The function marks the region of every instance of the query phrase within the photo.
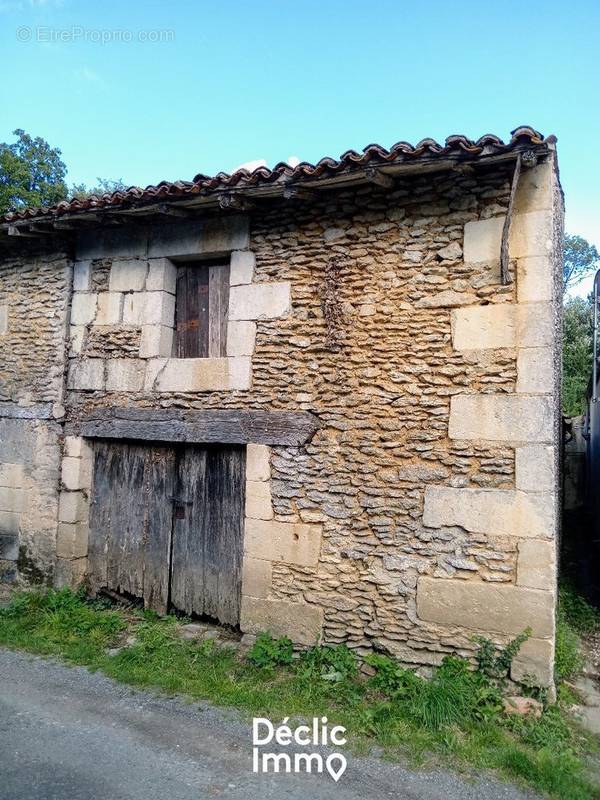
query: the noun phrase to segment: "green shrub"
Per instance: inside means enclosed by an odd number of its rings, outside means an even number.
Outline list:
[[[531,629],[528,628],[503,647],[499,647],[487,638],[479,636],[474,637],[474,641],[478,644],[478,651],[476,655],[476,659],[479,672],[486,676],[499,687],[503,687],[506,683],[513,660],[523,644],[531,635]]]
[[[555,675],[557,682],[568,679],[578,672],[583,667],[583,660],[579,651],[580,644],[579,637],[571,625],[564,619],[563,615],[559,612],[556,629],[555,660]]]
[[[415,671],[402,667],[396,660],[377,653],[365,656],[365,662],[377,670],[376,674],[372,677],[370,683],[376,688],[391,698],[398,694],[404,694],[422,686],[423,680]]]
[[[358,664],[356,656],[345,644],[329,647],[313,647],[302,653],[298,661],[296,671],[299,677],[303,679],[319,678],[326,681],[338,682],[355,678],[358,672]]]
[[[280,665],[288,665],[292,663],[293,657],[293,645],[290,639],[284,636],[275,640],[269,632],[262,632],[258,636],[254,644],[248,653],[248,658],[255,666],[263,668],[271,668]]]
[[[569,625],[577,632],[581,634],[587,634],[600,631],[600,611],[589,604],[585,599],[575,592],[569,584],[565,584],[560,587],[559,594],[559,617]]]

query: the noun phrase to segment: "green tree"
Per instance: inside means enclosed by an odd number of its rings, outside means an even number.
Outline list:
[[[79,199],[85,199],[93,195],[98,196],[105,194],[109,194],[118,191],[125,190],[127,186],[122,179],[116,180],[104,179],[97,177],[97,186],[87,187],[84,183],[78,184],[74,184],[71,188],[69,193],[71,197]]]
[[[597,267],[600,256],[596,247],[588,242],[582,236],[566,234],[564,240],[563,286],[565,293],[577,285],[593,271]]]
[[[57,148],[53,148],[41,137],[33,138],[22,129],[16,129],[13,133],[18,139],[12,144],[0,143],[0,214],[26,207],[51,205],[67,197],[67,187],[65,181],[66,167],[61,158],[61,151]]]
[[[562,393],[563,411],[566,416],[576,416],[582,413],[583,400],[585,396],[590,378],[592,368],[593,324],[591,295],[587,300],[580,297],[571,298],[565,304],[563,314],[563,388]]]

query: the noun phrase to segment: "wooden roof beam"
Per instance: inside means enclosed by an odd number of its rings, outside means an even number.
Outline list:
[[[394,185],[394,180],[391,176],[384,173],[381,170],[374,167],[367,167],[365,170],[365,176],[368,182],[387,189],[391,189]]]

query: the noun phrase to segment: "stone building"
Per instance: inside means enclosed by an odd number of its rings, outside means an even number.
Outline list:
[[[437,664],[448,652],[471,656],[476,632],[504,641],[530,626],[533,633],[512,668],[516,678],[530,672],[542,685],[552,685],[556,583],[560,269],[563,207],[554,141],[524,126],[506,144],[491,134],[473,142],[463,136],[367,149],[293,168],[285,164],[126,191],[6,215],[0,226],[0,559],[5,579],[37,579],[137,595],[159,610],[172,606],[238,626],[248,633],[268,628],[301,644],[346,642],[360,652],[376,647],[414,665]]]

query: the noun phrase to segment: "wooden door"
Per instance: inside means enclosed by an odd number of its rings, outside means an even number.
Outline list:
[[[90,578],[93,589],[106,588],[143,599],[145,606],[163,614],[172,606],[187,613],[211,617],[225,624],[238,625],[240,612],[245,476],[245,448],[233,446],[149,446],[136,443],[96,442],[90,525]]]
[[[144,599],[145,606],[165,614],[168,607],[172,512],[172,501],[174,483],[175,453],[172,447],[151,446],[135,443],[102,442],[95,442],[93,493],[90,511],[90,532],[89,563],[92,587],[96,589],[105,587],[120,593]]]
[[[243,547],[243,519],[245,500],[245,447],[185,447],[178,462],[177,477],[177,497],[174,514],[171,577],[171,602],[174,607],[196,615],[214,618],[225,624],[237,625],[239,621],[241,594],[241,578]]]

